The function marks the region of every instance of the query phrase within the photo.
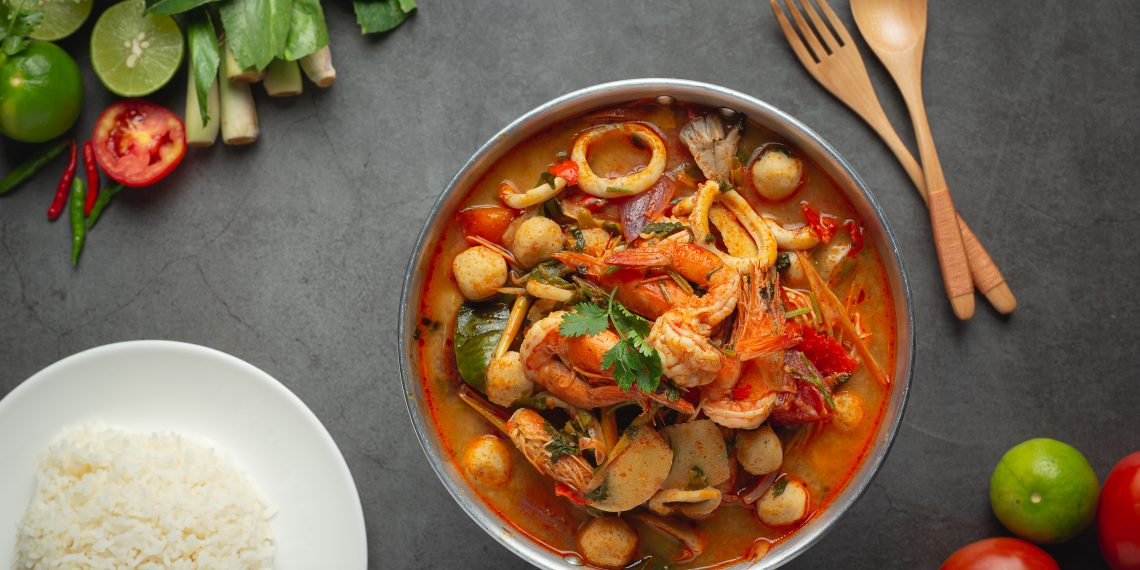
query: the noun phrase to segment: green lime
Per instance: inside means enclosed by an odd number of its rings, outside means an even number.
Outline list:
[[[1054,544],[1064,542],[1076,536],[1090,524],[1095,515],[1099,491],[1099,480],[1084,456],[1074,448],[1062,442],[1044,437],[1026,441],[1010,449],[1001,459],[995,469],[990,482],[990,496],[992,509],[997,517],[1008,530],[1021,537],[1042,544]]]
[[[64,38],[72,34],[80,28],[89,16],[93,5],[93,0],[30,0],[26,8],[30,10],[40,10],[43,14],[43,20],[28,37],[35,39],[53,41]]]
[[[126,0],[105,10],[96,23],[91,36],[91,57],[93,68],[102,82],[111,92],[124,97],[138,97],[150,94],[167,84],[179,68],[183,53],[183,37],[177,24],[170,16],[145,13],[144,0]]]
[[[44,142],[60,136],[73,125],[81,110],[83,98],[82,79],[76,62],[65,51],[54,44],[40,41],[32,41],[24,50],[0,62],[0,133],[13,139],[25,142]]]

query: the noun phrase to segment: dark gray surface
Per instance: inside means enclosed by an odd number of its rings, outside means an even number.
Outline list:
[[[524,565],[475,526],[444,492],[414,439],[398,384],[395,319],[402,272],[430,205],[452,174],[481,143],[521,113],[566,91],[625,77],[664,76],[708,81],[750,93],[800,118],[846,156],[875,192],[900,240],[915,295],[918,348],[910,405],[893,451],[867,494],[823,541],[788,567],[932,568],[960,545],[1004,532],[988,510],[988,475],[1005,449],[1029,437],[1054,436],[1083,450],[1102,480],[1116,460],[1139,448],[1137,374],[1140,369],[1137,154],[1140,149],[1140,4],[1133,2],[931,2],[924,87],[933,131],[957,205],[999,264],[1021,302],[1013,318],[1001,319],[981,301],[973,322],[955,323],[944,298],[925,214],[905,175],[870,130],[813,82],[784,43],[765,2],[425,2],[413,20],[385,38],[359,38],[347,2],[326,2],[339,81],[327,92],[310,87],[300,99],[257,99],[263,138],[253,147],[192,151],[177,172],[159,187],[122,194],[90,237],[78,271],[68,265],[69,229],[43,220],[59,165],[0,203],[0,395],[59,358],[108,342],[150,338],[188,341],[227,351],[262,368],[296,392],[326,425],[348,460],[364,504],[373,568],[504,568]],[[1069,546],[1050,549],[1068,569],[1102,566],[1091,528]],[[878,63],[867,60],[880,96],[905,139],[911,135],[898,97]],[[113,100],[88,71],[82,129],[86,133],[100,109]],[[182,78],[156,97],[182,113]],[[86,28],[65,46],[86,66]],[[24,151],[6,143],[0,167],[5,172]],[[854,30],[844,1],[835,7]]]

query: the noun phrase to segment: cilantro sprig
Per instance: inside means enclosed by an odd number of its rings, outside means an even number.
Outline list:
[[[0,1],[0,55],[0,60],[16,55],[24,49],[29,43],[27,36],[31,34],[42,21],[44,16],[42,11],[24,9],[24,1],[22,0],[12,5],[8,2]]]
[[[660,385],[663,369],[660,356],[655,349],[646,342],[651,326],[647,320],[631,312],[614,299],[616,287],[610,294],[605,307],[593,302],[583,302],[574,306],[574,312],[563,315],[559,329],[561,334],[568,337],[589,336],[600,334],[612,326],[619,336],[620,341],[604,353],[601,365],[603,369],[612,369],[615,381],[622,390],[629,391],[635,383],[642,392],[653,393]]]

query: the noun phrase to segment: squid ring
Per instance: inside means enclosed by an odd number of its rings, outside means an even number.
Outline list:
[[[560,193],[566,187],[566,179],[555,176],[553,188],[550,183],[544,183],[524,192],[520,192],[516,186],[508,180],[501,183],[499,190],[499,197],[502,202],[511,208],[521,210],[540,204]]]
[[[775,238],[778,249],[787,251],[806,250],[816,247],[820,242],[820,237],[812,227],[807,225],[791,229],[785,228],[775,219],[764,217],[764,221]]]
[[[647,190],[654,185],[664,172],[667,156],[666,146],[658,133],[649,127],[638,123],[628,122],[607,124],[594,127],[581,134],[574,142],[570,158],[577,164],[579,177],[578,186],[583,192],[601,198],[614,198],[638,194]],[[599,138],[614,132],[620,132],[634,136],[650,147],[652,155],[647,165],[640,171],[626,176],[614,178],[600,177],[591,170],[586,157],[588,147]]]
[[[721,259],[741,272],[749,271],[753,268],[765,269],[775,262],[777,250],[776,240],[767,224],[736,191],[721,192],[718,182],[707,181],[699,187],[697,197],[690,218],[690,223],[694,236],[694,242],[708,248],[718,255]],[[720,201],[737,219],[743,228],[755,243],[757,253],[754,258],[738,257],[721,251],[711,244],[712,238],[709,227],[709,210],[715,201]]]

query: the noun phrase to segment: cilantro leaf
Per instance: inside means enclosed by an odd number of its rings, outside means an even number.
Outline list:
[[[631,312],[619,303],[612,302],[610,311],[611,317],[614,323],[615,327],[622,336],[636,336],[643,338],[648,336],[652,325],[644,318]]]
[[[556,430],[550,423],[544,423],[545,432],[552,438],[545,446],[551,455],[550,458],[552,464],[556,463],[562,458],[566,456],[579,455],[579,448],[576,440],[572,435]]]
[[[574,306],[574,312],[563,315],[559,330],[562,335],[569,337],[590,336],[599,334],[609,328],[609,316],[606,310],[593,303],[580,303]]]
[[[782,495],[788,485],[789,479],[785,477],[776,482],[773,488],[773,497],[778,497]]]
[[[19,5],[10,7],[7,2],[0,1],[0,50],[4,55],[14,56],[24,49],[29,43],[26,37],[35,30],[42,20],[44,16],[42,11],[29,11],[21,9]]]

